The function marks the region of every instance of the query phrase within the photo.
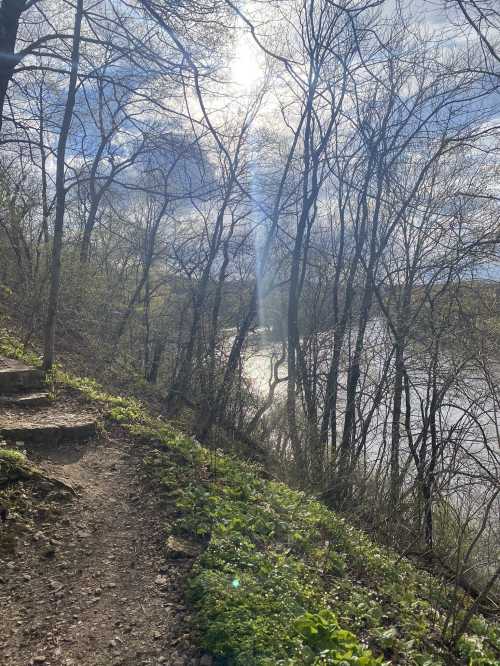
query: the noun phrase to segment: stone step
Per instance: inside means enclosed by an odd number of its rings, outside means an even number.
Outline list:
[[[51,407],[29,411],[23,409],[7,408],[0,407],[0,436],[8,441],[17,441],[56,444],[65,441],[84,440],[95,436],[97,432],[97,424],[95,418],[90,414],[75,413],[59,411],[56,407]]]
[[[44,389],[44,376],[42,371],[28,366],[17,360],[7,358],[0,356],[0,393],[4,394],[36,389]]]
[[[40,407],[50,405],[50,397],[48,392],[40,391],[26,391],[24,392],[2,395],[0,395],[0,409],[2,404],[5,405],[12,405],[22,407]]]

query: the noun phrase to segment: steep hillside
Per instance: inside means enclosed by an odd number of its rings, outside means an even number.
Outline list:
[[[171,558],[194,561],[186,591],[202,648],[215,657],[216,663],[238,666],[360,665],[393,664],[421,666],[463,664],[474,666],[494,666],[500,662],[500,626],[474,613],[473,601],[460,590],[417,568],[395,553],[374,544],[369,538],[315,499],[268,479],[261,468],[206,448],[163,421],[148,414],[145,406],[135,399],[109,395],[91,379],[76,378],[58,370],[55,385],[76,388],[103,416],[105,429],[120,427],[126,436],[146,451],[145,462],[160,502],[169,517],[164,550]],[[21,353],[13,339],[5,334],[2,338],[3,353],[13,355]]]

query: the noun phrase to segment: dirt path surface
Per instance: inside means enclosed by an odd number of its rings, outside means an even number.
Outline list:
[[[51,474],[69,482],[79,494],[76,498],[52,487],[36,488],[27,484],[18,491],[18,501],[33,507],[30,516],[14,511],[0,530],[3,547],[0,551],[0,665],[5,666],[27,666],[32,664],[84,666],[165,664],[169,666],[210,666],[212,659],[197,652],[190,633],[188,612],[182,601],[183,579],[192,564],[190,560],[165,560],[162,527],[167,521],[145,476],[142,462],[143,452],[137,450],[122,432],[84,443],[61,444],[50,448],[46,446],[29,456]]]

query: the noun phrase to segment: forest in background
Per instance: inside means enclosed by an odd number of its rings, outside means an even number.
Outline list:
[[[453,0],[421,4],[376,0],[176,1],[99,2],[52,0],[2,0],[0,11],[0,299],[3,314],[23,330],[24,344],[42,343],[45,369],[50,370],[58,357],[123,390],[138,391],[203,442],[263,461],[272,474],[313,492],[388,543],[452,574],[487,606],[498,604],[499,554],[499,304],[498,300],[500,60],[500,18],[494,0]],[[256,354],[265,357],[263,380],[250,371]]]

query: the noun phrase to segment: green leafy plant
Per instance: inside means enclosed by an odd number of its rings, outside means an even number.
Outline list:
[[[299,617],[294,624],[294,628],[298,631],[302,644],[295,659],[296,663],[311,664],[323,664],[343,666],[375,666],[384,663],[382,658],[375,658],[369,650],[363,648],[354,634],[340,627],[337,618],[331,610],[324,610],[317,613],[308,612]]]

